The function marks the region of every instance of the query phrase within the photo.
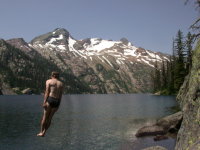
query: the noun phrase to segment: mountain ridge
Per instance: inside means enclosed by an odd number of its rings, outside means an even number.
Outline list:
[[[18,38],[7,40],[6,42],[19,49],[20,49],[29,56],[32,57],[39,54],[45,59],[56,65],[63,72],[68,73],[75,77],[85,84],[91,89],[92,93],[129,93],[148,92],[152,90],[151,76],[155,63],[161,64],[163,60],[164,61],[169,61],[169,55],[164,54],[144,49],[133,45],[125,38],[123,38],[119,41],[108,40],[97,38],[88,38],[80,40],[73,38],[67,30],[62,28],[58,28],[50,32],[46,33],[38,36],[34,38],[28,43],[21,39],[16,39]]]

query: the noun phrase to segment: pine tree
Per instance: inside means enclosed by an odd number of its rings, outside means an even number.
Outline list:
[[[175,41],[173,37],[172,51],[172,54],[174,61],[177,54],[175,47]]]
[[[175,91],[178,91],[184,80],[184,78],[186,74],[184,60],[184,46],[183,37],[183,33],[179,30],[177,34],[177,36],[175,40],[175,49],[176,53],[175,58],[174,75],[174,85]]]
[[[175,80],[175,76],[174,78],[175,74],[174,76],[175,72],[174,74],[175,70],[174,71],[175,66],[175,60],[171,58],[170,59],[170,67],[169,65],[170,69],[170,79],[169,92],[174,94],[175,92],[174,84]]]
[[[166,62],[162,61],[162,65],[161,74],[161,80],[162,86],[162,90],[165,90],[167,87],[167,81],[166,70],[165,63]]]
[[[189,32],[188,32],[187,36],[186,39],[187,37],[186,42],[186,50],[187,54],[186,69],[186,73],[188,74],[192,66],[192,51],[193,37],[191,33]]]
[[[167,60],[166,69],[166,84],[167,82],[166,86],[167,94],[173,94],[173,84],[174,86],[173,79],[173,71],[172,64],[172,60],[171,55],[168,62]]]
[[[177,36],[175,40],[175,47],[176,55],[174,56],[178,57],[179,61],[184,61],[184,46],[183,37],[183,33],[180,29],[177,34]]]
[[[154,76],[153,80],[154,84],[154,92],[157,92],[161,90],[161,81],[160,70],[157,62],[157,58],[156,61],[154,65],[155,70],[154,71]]]

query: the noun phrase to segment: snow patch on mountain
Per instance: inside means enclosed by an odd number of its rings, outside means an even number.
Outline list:
[[[62,34],[60,34],[58,38],[51,38],[51,40],[45,44],[51,44],[56,41],[58,40],[62,40],[64,38]]]
[[[70,37],[69,36],[68,43],[69,51],[73,52],[73,55],[74,53],[76,57],[77,55],[82,57],[86,59],[87,59],[87,56],[80,51],[76,50],[73,46],[76,42],[76,40],[75,40]]]
[[[65,51],[66,49],[65,45],[58,45],[57,47],[62,50]]]
[[[105,40],[101,40],[97,38],[93,38],[89,41],[91,41],[91,44],[89,45],[85,44],[84,47],[86,50],[95,50],[96,52],[100,52],[101,50],[111,48],[113,46],[115,46],[113,45],[121,42],[111,41]]]
[[[126,56],[127,55],[136,57],[137,56],[136,51],[137,48],[133,46],[131,49],[124,49],[124,55]]]
[[[73,38],[69,37],[68,42],[69,50],[72,51],[76,51],[73,46],[76,42],[76,40],[72,39]]]
[[[150,61],[148,61],[143,58],[141,60],[148,65],[152,67],[154,67],[154,65],[150,64]]]
[[[156,56],[156,54],[152,52],[146,51],[148,55],[152,57],[153,58],[157,57]]]
[[[102,56],[107,63],[112,67],[113,67],[113,66],[109,60],[104,56]]]
[[[100,57],[102,56],[97,56],[104,64],[105,61]]]

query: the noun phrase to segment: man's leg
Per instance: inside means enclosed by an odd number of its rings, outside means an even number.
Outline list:
[[[51,108],[49,104],[47,104],[47,106],[44,110],[43,116],[41,122],[41,130],[39,134],[36,135],[39,136],[44,136],[44,135],[46,131],[46,127],[48,120],[46,119],[48,119],[51,112]]]
[[[58,109],[59,108],[51,108],[51,110],[47,120],[46,127],[46,131],[48,129],[51,123],[52,118],[55,113]]]

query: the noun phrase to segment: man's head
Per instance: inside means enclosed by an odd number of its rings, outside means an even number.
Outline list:
[[[58,79],[59,79],[59,72],[52,71],[54,72],[51,73],[51,77]]]

